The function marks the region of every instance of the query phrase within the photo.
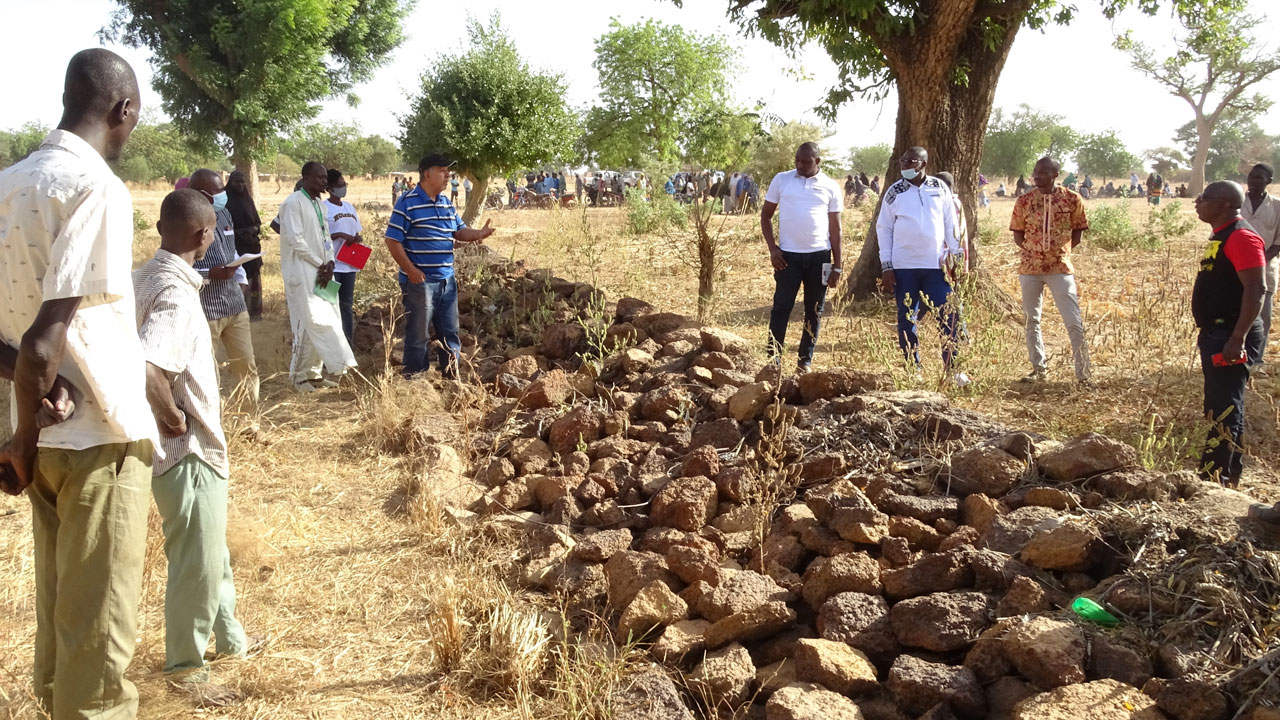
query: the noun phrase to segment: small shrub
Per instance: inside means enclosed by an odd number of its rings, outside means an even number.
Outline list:
[[[151,223],[141,211],[134,207],[133,212],[133,224],[135,232],[144,232],[152,227]]]
[[[979,245],[986,246],[994,245],[1000,242],[1003,229],[1000,223],[994,219],[992,211],[988,209],[986,213],[978,216],[978,234],[977,238]]]
[[[1159,246],[1159,241],[1149,245],[1149,239],[1135,228],[1126,205],[1105,204],[1091,207],[1087,212],[1089,224],[1088,240],[1090,244],[1101,249],[1113,251],[1129,249],[1149,249]]]
[[[662,192],[657,192],[651,200],[645,198],[644,190],[637,188],[629,188],[625,190],[627,215],[627,227],[629,232],[636,235],[659,232],[672,228],[684,229],[688,220],[687,209],[671,197]]]
[[[1150,213],[1147,220],[1145,234],[1154,239],[1157,245],[1165,241],[1179,238],[1194,229],[1196,225],[1195,221],[1183,215],[1181,211],[1181,203],[1175,201],[1166,204]]]

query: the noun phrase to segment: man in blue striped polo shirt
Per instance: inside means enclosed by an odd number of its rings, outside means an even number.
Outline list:
[[[468,228],[444,192],[449,183],[453,160],[441,154],[428,154],[419,163],[420,182],[396,202],[386,233],[387,246],[401,271],[398,276],[406,312],[403,371],[408,377],[429,369],[429,327],[434,329],[440,372],[447,378],[456,378],[460,360],[460,343],[458,329],[457,284],[453,269],[455,242],[469,243],[482,241],[494,232],[488,222],[479,230]]]

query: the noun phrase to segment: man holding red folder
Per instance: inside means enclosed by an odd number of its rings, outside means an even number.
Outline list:
[[[353,343],[353,327],[354,323],[353,304],[356,275],[363,266],[362,257],[367,260],[367,252],[363,252],[362,225],[353,204],[345,200],[348,187],[347,182],[340,170],[329,168],[327,174],[329,198],[324,206],[335,258],[333,278],[339,285],[339,306],[343,332],[349,345]],[[344,262],[344,257],[356,265]]]

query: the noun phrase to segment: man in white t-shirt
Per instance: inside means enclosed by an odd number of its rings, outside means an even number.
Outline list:
[[[769,184],[761,214],[761,226],[774,271],[775,287],[769,330],[769,355],[779,363],[786,329],[798,292],[803,288],[804,325],[799,346],[798,372],[807,372],[811,366],[827,287],[836,287],[841,273],[841,224],[842,194],[838,184],[820,171],[820,153],[816,143],[806,142],[796,150],[794,170],[778,173]],[[778,238],[775,242],[772,220],[776,211],[779,218]]]
[[[13,438],[0,447],[0,489],[15,495],[25,491],[32,505],[36,631],[34,641],[33,685],[43,717],[135,718],[139,694],[125,676],[137,643],[137,613],[145,558],[152,460],[157,428],[145,396],[145,360],[136,329],[132,279],[133,211],[128,189],[110,170],[137,123],[140,103],[135,73],[123,59],[103,48],[77,52],[66,69],[62,119],[34,154],[0,173],[0,341],[16,361],[0,375],[12,379]],[[48,428],[39,420],[60,375],[74,387],[74,415]]]
[[[339,170],[328,169],[328,180],[329,199],[323,203],[335,257],[345,245],[363,244],[361,224],[354,206],[345,199],[348,187],[345,178]],[[356,275],[359,269],[335,259],[333,277],[339,284],[339,306],[343,331],[349,345],[353,346],[353,330],[354,324],[353,303]]]

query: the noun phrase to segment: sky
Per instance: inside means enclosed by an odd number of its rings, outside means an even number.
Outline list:
[[[787,120],[818,121],[812,111],[836,79],[835,66],[819,47],[806,48],[794,59],[761,39],[743,37],[725,15],[728,0],[685,0],[682,9],[669,0],[630,0],[625,3],[560,0],[551,12],[545,3],[504,0],[470,0],[466,3],[420,0],[406,24],[407,41],[371,81],[353,89],[361,103],[352,109],[343,97],[324,102],[321,120],[347,122],[394,140],[399,128],[398,115],[406,111],[424,70],[440,58],[465,51],[468,16],[485,20],[496,10],[519,52],[534,68],[562,74],[567,84],[567,101],[576,108],[586,108],[598,93],[592,41],[606,32],[613,17],[626,24],[650,18],[682,26],[696,33],[722,35],[740,54],[728,88],[734,100],[747,107],[762,101],[766,110]],[[1169,48],[1178,25],[1167,15],[1151,18],[1133,12],[1112,22],[1103,17],[1096,2],[1084,0],[1070,26],[1020,30],[997,89],[995,106],[1012,109],[1021,103],[1062,116],[1082,134],[1115,130],[1132,152],[1172,145],[1175,129],[1193,118],[1191,107],[1127,65],[1126,56],[1110,46],[1116,32],[1133,29],[1137,38],[1157,48]],[[116,6],[108,0],[57,0],[53,2],[12,3],[5,11],[6,26],[33,30],[10,35],[0,54],[23,69],[6,75],[9,97],[24,100],[7,106],[0,127],[14,127],[30,121],[52,126],[59,119],[61,86],[66,60],[79,49],[102,45],[97,35]],[[842,107],[823,146],[839,157],[851,147],[892,142],[897,102],[892,94],[883,101],[856,100]],[[106,44],[126,58],[140,75],[143,107],[159,111],[160,99],[150,85],[149,52]],[[1268,134],[1280,134],[1280,109],[1279,105],[1257,120]],[[1258,34],[1275,45],[1280,35],[1280,15],[1266,19]],[[1280,101],[1280,73],[1254,88]],[[40,27],[57,27],[56,32],[38,31]]]

